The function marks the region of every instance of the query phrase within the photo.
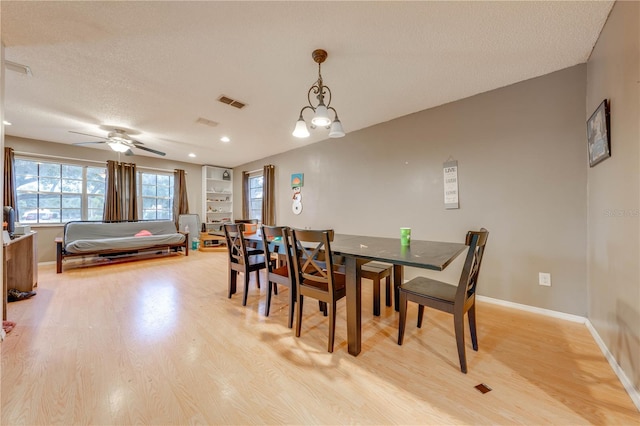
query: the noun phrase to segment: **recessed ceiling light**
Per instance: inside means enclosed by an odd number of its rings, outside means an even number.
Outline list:
[[[230,138],[226,136],[222,136],[220,140],[225,143],[226,143],[230,142]]]
[[[12,124],[11,122],[4,120],[3,119],[3,124],[6,126],[11,126]]]
[[[188,156],[192,158],[195,158],[196,156],[197,155],[193,153],[189,153]]]

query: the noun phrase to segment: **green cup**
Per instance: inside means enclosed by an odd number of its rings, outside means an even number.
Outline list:
[[[400,227],[400,232],[401,246],[408,246],[410,245],[411,237],[411,228],[406,227],[402,227],[401,229]]]

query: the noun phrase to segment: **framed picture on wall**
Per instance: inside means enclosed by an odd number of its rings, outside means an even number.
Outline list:
[[[588,145],[589,165],[592,167],[611,156],[610,143],[610,122],[609,105],[607,99],[604,99],[595,111],[587,121],[587,133]]]

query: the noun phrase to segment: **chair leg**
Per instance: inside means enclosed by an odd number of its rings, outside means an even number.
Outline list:
[[[334,300],[329,307],[329,335],[328,348],[328,352],[332,353],[333,351],[335,336],[336,314],[336,303]]]
[[[231,270],[229,272],[229,281],[228,298],[231,298],[233,294],[235,294],[237,290],[237,271]]]
[[[464,314],[458,314],[454,313],[454,324],[456,339],[461,371],[466,374],[467,370],[465,350],[464,337]]]
[[[256,276],[256,280],[257,288],[260,289],[260,270],[256,270],[255,272]]]
[[[294,289],[290,287],[289,295],[290,293],[289,302],[289,310],[288,323],[288,327],[290,330],[293,326],[294,311],[296,303],[296,299]]]
[[[245,273],[243,274],[244,278],[244,287],[243,302],[243,306],[246,306],[247,302],[249,285],[250,278],[249,275],[251,274],[247,273]]]
[[[417,327],[420,328],[422,324],[424,311],[424,307],[423,305],[419,305],[418,315],[417,322]]]
[[[468,311],[468,318],[471,337],[473,349],[476,351],[478,350],[477,334],[476,327],[475,302],[473,303]]]
[[[296,319],[296,337],[300,337],[301,331],[302,314],[303,308],[303,296],[299,294],[298,298],[298,302],[296,305],[296,314],[297,312]]]
[[[403,341],[406,323],[407,305],[407,298],[405,293],[400,292],[400,296],[397,300],[399,304],[399,316],[398,339],[398,345],[402,345]]]
[[[276,283],[275,282],[273,286],[274,294],[277,295],[278,295],[278,287]]]
[[[373,280],[373,312],[374,316],[380,316],[380,279],[378,278]]]
[[[323,314],[326,318],[327,314],[327,306],[326,302],[318,301],[319,305],[319,310],[323,312]]]
[[[272,289],[275,285],[277,289],[277,285],[276,285],[270,281],[269,280],[268,285],[266,298],[265,315],[267,317],[268,317],[270,312],[270,308],[272,292]]]
[[[385,293],[386,306],[388,307],[392,306],[392,300],[391,281],[391,277],[387,275],[386,280],[386,295]]]

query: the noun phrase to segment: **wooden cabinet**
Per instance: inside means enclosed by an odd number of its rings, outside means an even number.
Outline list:
[[[202,215],[203,221],[206,225],[207,232],[222,232],[222,224],[231,221],[233,210],[233,173],[232,169],[205,165],[202,172],[203,180],[202,186],[203,190],[203,210]]]
[[[3,257],[4,261],[3,274],[3,319],[6,319],[7,289],[14,288],[22,292],[32,291],[37,285],[38,280],[37,269],[37,232],[31,232],[25,235],[17,236],[13,239],[3,244]]]

